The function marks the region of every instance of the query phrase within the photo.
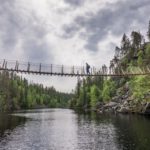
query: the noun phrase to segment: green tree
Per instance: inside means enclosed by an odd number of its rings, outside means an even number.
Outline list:
[[[131,82],[130,80],[131,91],[134,99],[140,101],[145,100],[145,101],[147,100],[143,98],[145,98],[145,94],[149,93],[150,91],[149,86],[150,88],[150,77],[148,76],[138,76],[133,78],[132,78]]]
[[[99,90],[96,85],[93,85],[91,88],[90,94],[91,98],[91,100],[90,104],[92,109],[95,109],[98,101],[99,101]]]
[[[127,37],[125,33],[122,38],[121,45],[122,56],[123,55],[124,55],[128,53],[130,46],[130,41],[128,37]]]
[[[102,93],[102,97],[104,101],[110,101],[112,96],[116,93],[115,92],[116,87],[115,89],[116,86],[114,81],[110,79],[109,80],[105,80],[104,85],[104,87]]]
[[[137,49],[136,50],[140,48],[141,46],[142,41],[142,37],[141,33],[134,31],[132,31],[131,36],[132,40],[132,44],[133,48]]]
[[[144,57],[143,52],[141,49],[138,53],[138,60],[137,61],[139,67],[140,65],[140,68],[143,64],[143,55]]]

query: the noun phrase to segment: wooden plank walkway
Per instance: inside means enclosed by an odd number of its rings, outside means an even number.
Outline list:
[[[90,71],[90,74],[87,74],[84,67],[80,66],[69,66],[48,64],[44,64],[40,63],[38,64],[27,62],[12,61],[6,60],[0,60],[0,70],[19,73],[30,74],[42,75],[61,76],[77,77],[79,76],[83,77],[90,76],[101,76],[105,77],[109,76],[116,77],[135,76],[140,75],[150,75],[150,68],[148,67],[146,67],[146,69],[141,68],[137,68],[136,71],[131,70],[129,71],[125,71],[121,70],[119,71],[108,71],[102,72],[101,70],[103,69],[99,68],[92,67]],[[107,68],[106,70],[108,70]]]

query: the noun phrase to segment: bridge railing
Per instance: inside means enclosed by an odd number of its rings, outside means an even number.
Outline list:
[[[19,61],[4,60],[0,60],[0,70],[8,70],[18,72],[30,73],[43,74],[50,74],[59,75],[63,75],[76,76],[74,75],[86,76],[87,74],[85,68],[86,67],[76,66],[67,66],[61,65],[47,64],[35,63]],[[147,67],[128,67],[128,69],[124,70],[120,66],[119,68],[115,68],[111,71],[107,69],[107,71],[102,70],[102,68],[98,68],[91,67],[90,70],[90,75],[106,76],[118,76],[131,75],[135,75],[150,74],[150,66],[145,66]]]
[[[17,71],[33,73],[46,73],[61,74],[59,75],[63,74],[67,74],[65,75],[69,74],[72,75],[77,74],[75,75],[81,74],[85,74],[86,72],[84,67],[76,66],[70,66],[72,67],[68,66],[61,65],[47,64],[42,64],[27,62],[18,61],[4,60],[0,60],[0,67],[1,69],[5,69],[14,71],[18,72]]]

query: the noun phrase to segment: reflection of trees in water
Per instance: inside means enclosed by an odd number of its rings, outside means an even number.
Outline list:
[[[113,118],[113,123],[116,129],[116,135],[117,133],[116,139],[118,142],[119,148],[125,150],[123,149],[132,150],[149,150],[150,144],[150,134],[149,136],[150,119],[148,118],[143,117],[145,116],[127,115],[117,115],[117,118],[116,116],[114,120]]]
[[[149,132],[150,122],[150,118],[147,118],[143,116],[135,115],[128,115],[116,114],[118,115],[112,114],[97,114],[92,112],[88,113],[82,113],[80,112],[78,116],[78,123],[80,128],[78,130],[79,134],[82,132],[79,130],[84,130],[84,129],[80,127],[84,126],[85,122],[90,125],[87,128],[92,124],[92,128],[89,130],[95,130],[95,137],[92,138],[96,141],[95,144],[99,145],[100,140],[98,140],[100,137],[107,138],[110,140],[110,145],[112,144],[112,146],[115,145],[116,147],[116,149],[123,150],[149,150],[150,144],[150,136]],[[108,130],[112,128],[113,131],[114,129],[114,132],[103,132],[97,128],[104,128],[104,130]],[[88,132],[89,136],[92,136],[92,131],[90,132]],[[106,139],[106,144],[109,144],[109,143]],[[106,134],[108,135],[101,135],[103,134],[107,133]],[[108,146],[106,145],[104,146],[107,146],[103,148],[105,148]],[[115,142],[115,143],[111,143],[111,142]]]
[[[3,137],[5,133],[5,131],[13,130],[15,128],[19,125],[24,124],[26,120],[26,118],[22,117],[15,116],[4,114],[0,114],[0,141],[2,136]],[[9,134],[8,132],[7,134]]]

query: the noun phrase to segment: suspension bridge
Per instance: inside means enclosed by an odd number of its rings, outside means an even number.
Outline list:
[[[109,68],[105,67],[103,70],[101,67],[97,68],[94,67],[90,68],[90,72],[88,75],[86,72],[85,66],[71,66],[59,65],[49,64],[35,63],[18,61],[10,60],[0,60],[0,71],[4,71],[20,73],[31,74],[43,75],[60,76],[68,76],[73,77],[82,76],[80,77],[87,76],[117,76],[122,77],[127,76],[146,75],[150,75],[150,67],[141,68],[137,67],[136,70],[126,70],[126,71],[122,69],[121,68],[117,70],[116,68]]]

